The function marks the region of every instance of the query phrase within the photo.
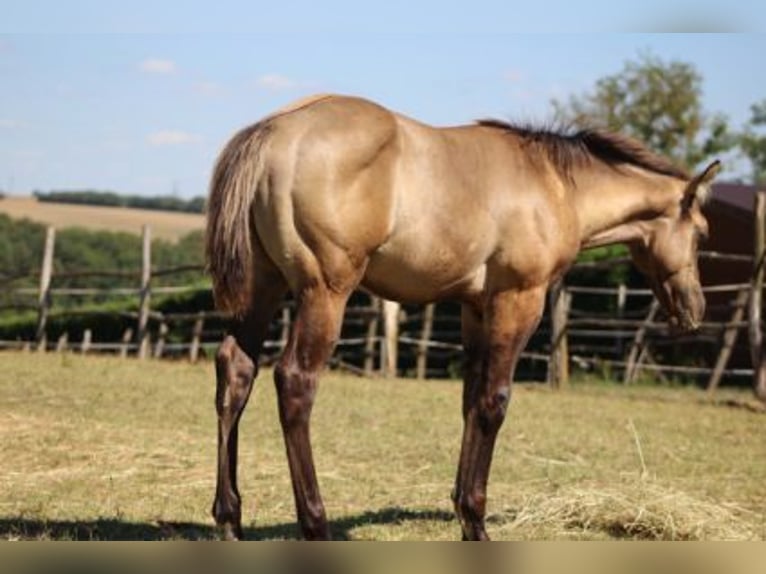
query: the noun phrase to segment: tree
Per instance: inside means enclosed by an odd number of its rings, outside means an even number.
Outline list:
[[[727,150],[735,145],[736,139],[729,131],[726,117],[720,114],[708,115],[703,111],[701,100],[702,77],[692,64],[679,61],[666,61],[645,53],[636,61],[627,61],[620,72],[598,79],[593,92],[572,96],[566,101],[552,100],[557,120],[578,127],[601,127],[633,136],[657,152],[688,168],[692,168],[710,156]]]
[[[748,125],[740,137],[739,145],[744,154],[750,162],[752,170],[752,177],[753,183],[761,185],[766,183],[766,133],[763,132],[766,127],[766,99],[751,106],[751,117]]]

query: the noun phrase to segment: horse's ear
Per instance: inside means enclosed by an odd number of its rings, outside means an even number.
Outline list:
[[[690,181],[687,185],[682,202],[683,209],[690,209],[695,199],[702,205],[708,198],[710,191],[710,184],[712,181],[722,169],[722,165],[720,161],[716,159]]]

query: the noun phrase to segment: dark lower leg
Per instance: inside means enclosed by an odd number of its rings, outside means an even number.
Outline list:
[[[225,537],[229,539],[238,539],[242,537],[241,522],[241,501],[236,480],[237,458],[238,425],[241,414],[248,401],[256,371],[256,364],[240,347],[233,336],[227,336],[219,348],[216,358],[217,381],[216,406],[218,417],[218,463],[216,491],[212,512],[217,524],[223,527]]]
[[[497,295],[486,311],[486,324],[480,338],[475,328],[478,340],[483,341],[482,345],[466,346],[468,366],[466,372],[463,401],[464,431],[457,477],[453,497],[456,511],[461,522],[464,540],[488,540],[484,521],[486,509],[486,490],[497,434],[504,420],[510,400],[512,376],[518,357],[539,320],[544,294],[543,290],[532,295],[515,292]]]
[[[310,416],[316,394],[318,375],[332,351],[339,329],[346,298],[321,291],[314,291],[303,295],[286,350],[275,370],[275,381],[278,395],[280,419],[282,425],[295,500],[297,516],[304,538],[308,540],[321,540],[331,538],[316,476],[310,440]]]
[[[316,373],[308,373],[292,370],[290,366],[278,365],[275,371],[275,380],[279,395],[279,404],[280,420],[282,425],[298,521],[305,540],[325,540],[330,538],[330,534],[316,476],[310,439],[309,421],[316,388]]]
[[[488,540],[484,522],[486,507],[486,490],[496,437],[505,415],[505,406],[492,409],[472,408],[466,418],[457,480],[453,496],[456,511],[461,523],[464,540]],[[500,391],[508,397],[509,387]]]
[[[487,535],[484,531],[475,532],[473,525],[477,523],[477,513],[483,515],[484,500],[468,500],[470,493],[465,491],[465,483],[474,481],[465,475],[471,469],[477,465],[468,459],[475,456],[474,439],[470,431],[476,426],[469,422],[486,367],[485,362],[485,337],[482,314],[468,305],[462,307],[462,337],[465,356],[463,378],[463,396],[462,405],[464,425],[464,431],[457,474],[452,496],[456,514],[460,521],[464,539],[481,539]]]
[[[215,405],[218,416],[218,459],[216,491],[212,512],[217,524],[223,527],[226,539],[238,539],[242,538],[241,519],[241,500],[237,484],[238,427],[240,418],[249,398],[257,371],[257,362],[270,322],[284,295],[286,287],[282,279],[264,272],[258,279],[254,290],[259,296],[257,305],[246,318],[234,325],[233,334],[226,337],[220,346],[216,355],[216,371],[217,381]]]

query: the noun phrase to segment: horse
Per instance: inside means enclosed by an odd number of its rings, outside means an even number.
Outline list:
[[[460,301],[464,355],[462,404],[463,434],[452,500],[464,540],[489,540],[485,527],[486,492],[496,437],[508,410],[516,362],[542,316],[547,289],[560,279],[582,249],[625,243],[677,331],[693,331],[702,319],[705,306],[697,265],[698,242],[709,230],[701,209],[720,164],[717,160],[693,176],[631,138],[600,129],[570,130],[543,129],[492,120],[451,127],[432,127],[362,98],[329,94],[297,102],[236,133],[219,153],[210,182],[205,247],[217,307],[232,315],[232,326],[216,351],[216,408],[218,419],[217,481],[212,514],[225,539],[242,539],[241,500],[237,484],[238,423],[258,372],[258,359],[270,321],[289,290],[297,306],[285,349],[273,372],[298,521],[305,540],[331,538],[314,466],[309,427],[320,372],[334,349],[348,298],[358,286],[392,301],[423,303],[449,299]]]

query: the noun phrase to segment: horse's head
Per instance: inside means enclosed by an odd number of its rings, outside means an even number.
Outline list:
[[[705,309],[705,299],[702,291],[697,262],[699,241],[708,235],[707,222],[700,208],[708,192],[709,185],[720,169],[720,162],[715,161],[687,183],[680,200],[669,208],[658,217],[646,222],[646,232],[641,240],[631,244],[630,249],[634,263],[648,278],[655,294],[667,313],[672,327],[688,332],[696,329],[702,321]]]

